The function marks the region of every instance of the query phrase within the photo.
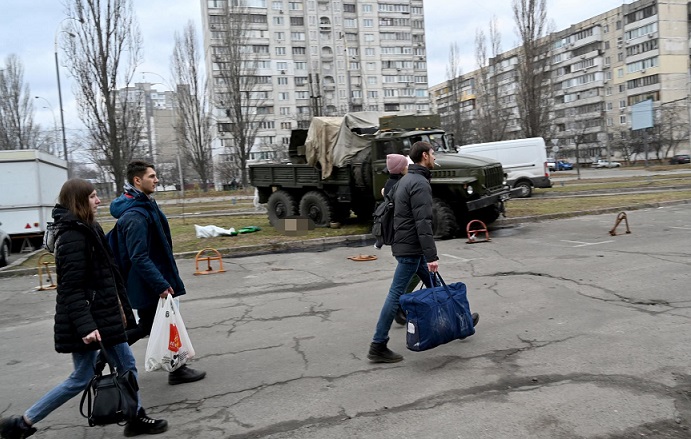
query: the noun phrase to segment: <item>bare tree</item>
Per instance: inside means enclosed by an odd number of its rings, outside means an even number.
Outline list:
[[[450,46],[449,53],[449,63],[447,66],[447,82],[449,89],[448,97],[450,104],[447,110],[442,117],[442,124],[447,132],[453,133],[457,144],[462,144],[472,143],[472,139],[473,135],[470,120],[464,106],[463,83],[465,79],[462,72],[460,56],[460,51],[457,43],[453,42]]]
[[[501,36],[498,30],[497,19],[493,17],[489,25],[489,55],[488,57],[487,37],[481,29],[476,30],[475,45],[476,61],[478,65],[477,86],[477,105],[475,123],[476,132],[480,142],[490,142],[504,140],[509,121],[512,114],[503,100],[512,98],[507,90],[503,90],[500,83],[504,79],[503,74],[501,54]]]
[[[517,100],[521,129],[526,137],[549,137],[551,109],[551,96],[549,87],[550,73],[550,61],[551,43],[547,26],[547,19],[546,0],[513,0],[512,7],[520,41],[519,52],[519,61],[516,67],[518,74],[518,87]]]
[[[33,101],[31,97],[29,84],[24,84],[24,70],[22,62],[17,55],[11,54],[6,57],[4,68],[0,69],[0,150],[31,149],[41,149],[41,145],[45,145],[46,138],[42,134],[39,126],[35,124],[33,119],[34,115]]]
[[[214,105],[225,112],[227,122],[218,124],[219,133],[226,132],[230,134],[233,149],[239,160],[243,186],[247,184],[247,163],[260,125],[265,117],[262,113],[267,110],[263,105],[262,95],[259,91],[261,78],[271,78],[257,76],[259,46],[249,44],[252,31],[253,16],[258,21],[266,19],[266,15],[251,15],[249,9],[238,6],[227,5],[225,23],[222,30],[222,46],[218,47],[213,61],[219,66],[219,79],[222,84],[214,98]]]
[[[177,121],[175,128],[179,145],[201,180],[205,193],[208,189],[209,176],[213,176],[212,165],[212,152],[211,117],[209,105],[207,98],[207,82],[201,70],[202,62],[197,42],[195,25],[190,21],[186,26],[182,34],[175,33],[175,45],[171,61],[171,68],[174,81],[177,85],[175,96],[176,101]]]
[[[103,164],[113,176],[119,191],[123,188],[126,175],[126,167],[140,145],[144,123],[143,110],[143,90],[130,88],[135,71],[141,60],[142,40],[130,0],[67,0],[67,16],[74,19],[69,21],[68,29],[72,37],[63,38],[63,45],[67,59],[66,64],[75,81],[76,95],[79,117],[87,128],[90,142],[96,149],[98,163]],[[124,86],[124,91],[118,91],[118,86]]]
[[[686,97],[680,100],[662,104],[656,113],[656,134],[655,151],[658,159],[662,160],[670,155],[670,153],[674,154],[681,143],[686,141],[689,137],[689,130],[688,111],[686,105]]]

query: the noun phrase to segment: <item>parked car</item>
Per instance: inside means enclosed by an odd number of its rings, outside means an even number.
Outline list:
[[[691,156],[688,154],[678,154],[673,156],[670,160],[670,164],[687,164],[691,163]]]
[[[621,167],[621,163],[619,162],[613,161],[609,161],[600,159],[597,162],[593,163],[592,167],[597,169],[606,168],[616,168]]]
[[[0,230],[0,267],[4,267],[8,264],[10,253],[11,245],[11,241],[8,234],[1,229]]]
[[[573,170],[573,164],[569,162],[562,160],[558,160],[555,165],[555,169],[556,171],[569,170]]]
[[[549,171],[555,171],[556,169],[556,160],[553,158],[547,158],[547,162],[546,163]]]

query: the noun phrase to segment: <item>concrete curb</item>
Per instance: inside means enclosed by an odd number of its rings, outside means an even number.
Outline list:
[[[370,234],[362,234],[324,238],[320,238],[302,241],[282,242],[274,242],[267,244],[218,249],[224,258],[254,256],[271,253],[312,252],[318,252],[337,247],[362,247],[373,244],[375,238]],[[657,208],[683,204],[691,204],[691,199],[641,204],[611,208],[607,208],[528,217],[506,218],[500,219],[491,225],[494,229],[528,222],[533,223],[542,221],[600,214],[613,213],[650,208]],[[22,259],[14,262],[11,266],[0,269],[0,279],[10,277],[37,275],[37,268],[31,268],[11,269],[11,267],[20,264],[36,252]],[[198,252],[183,252],[174,254],[175,258],[184,259],[194,258]]]

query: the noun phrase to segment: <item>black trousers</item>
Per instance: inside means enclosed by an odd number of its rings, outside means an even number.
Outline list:
[[[135,343],[139,340],[150,335],[154,320],[157,308],[157,305],[151,308],[137,309],[137,313],[139,317],[138,325],[134,328],[127,330],[128,344],[131,345]]]

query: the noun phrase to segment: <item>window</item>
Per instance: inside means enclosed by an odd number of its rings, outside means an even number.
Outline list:
[[[252,47],[252,53],[259,54],[269,54],[269,46],[267,45],[255,45],[253,46]]]
[[[277,62],[277,69],[280,70],[287,70],[288,68],[288,63],[286,62]]]
[[[293,79],[295,80],[295,85],[298,86],[306,85],[308,77],[303,77],[297,76]]]
[[[306,53],[306,48],[304,47],[292,47],[292,54],[295,55],[305,55]]]
[[[617,76],[618,78],[622,78],[624,76],[624,72],[623,68],[619,68],[618,70],[617,68]]]
[[[378,91],[368,91],[367,93],[367,97],[370,98],[377,98],[378,96]]]
[[[374,62],[367,62],[366,64],[366,68],[368,71],[372,71],[376,70],[376,63]]]
[[[356,26],[356,20],[352,18],[346,18],[343,20],[343,24],[345,28],[355,28]]]
[[[343,4],[343,12],[354,13],[356,12],[356,8],[354,4]]]
[[[282,16],[274,16],[272,20],[274,25],[278,25],[280,26],[284,24],[284,17]]]
[[[297,70],[306,70],[307,68],[307,63],[305,62],[296,62],[294,63],[296,71]]]
[[[623,52],[619,52],[617,55],[617,59],[620,63],[621,62],[624,60],[624,56]]]
[[[376,76],[368,76],[367,79],[367,84],[370,85],[375,85],[378,83],[377,78]]]
[[[288,78],[286,77],[278,77],[277,80],[277,84],[280,85],[287,85],[288,83]]]
[[[370,4],[363,4],[362,7],[362,11],[365,13],[371,13],[372,11],[372,5]]]
[[[279,111],[280,113],[280,115],[290,115],[290,107],[280,107]]]
[[[285,39],[285,32],[275,32],[274,35],[276,41],[281,41]]]
[[[373,19],[363,19],[363,26],[367,28],[369,28],[373,27]]]
[[[295,98],[298,99],[309,99],[309,92],[307,91],[296,91],[295,94]]]
[[[279,101],[284,101],[289,100],[289,92],[279,92],[277,96]]]
[[[647,68],[658,67],[658,57],[652,57],[635,62],[627,64],[626,67],[628,73],[632,73],[640,71],[644,71]]]
[[[349,64],[349,70],[359,70],[360,68],[360,63],[356,61],[351,61]]]
[[[303,32],[291,32],[291,40],[294,41],[305,41],[305,33]]]
[[[304,26],[304,17],[297,17],[293,16],[291,17],[290,18],[290,25],[293,26]]]
[[[281,122],[280,124],[280,128],[283,129],[288,129],[288,130],[292,128],[292,123],[290,122]]]
[[[375,56],[375,49],[373,48],[365,48],[365,56]]]
[[[284,47],[275,47],[276,55],[286,55],[286,48]]]
[[[303,10],[303,3],[301,2],[290,2],[288,3],[289,7],[289,10]]]
[[[620,124],[626,124],[626,116],[624,115],[620,115]]]
[[[620,100],[619,104],[619,108],[622,109],[626,107],[626,101],[624,100]]]
[[[279,10],[283,9],[283,2],[281,1],[273,1],[272,4],[272,9],[275,10]]]
[[[374,42],[374,34],[368,34],[366,33],[364,37],[364,41],[367,42]]]

